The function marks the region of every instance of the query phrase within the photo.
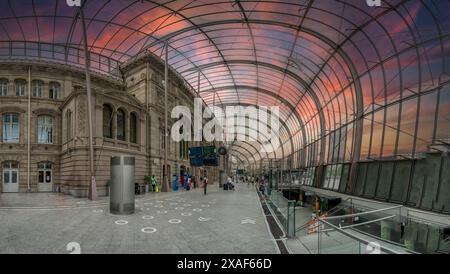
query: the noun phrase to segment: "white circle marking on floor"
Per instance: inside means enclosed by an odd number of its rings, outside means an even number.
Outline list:
[[[172,219],[168,221],[169,223],[174,224],[178,224],[182,222],[181,220],[177,219]]]
[[[146,216],[142,216],[142,219],[147,220],[155,219],[153,218],[155,217],[148,215],[144,215]]]
[[[128,224],[128,221],[124,220],[119,220],[115,221],[115,224],[119,225],[123,225]]]
[[[151,234],[149,233],[153,233],[157,231],[157,229],[152,227],[145,227],[141,229],[141,232]]]
[[[186,212],[188,213],[181,213],[182,216],[192,216],[192,213]]]

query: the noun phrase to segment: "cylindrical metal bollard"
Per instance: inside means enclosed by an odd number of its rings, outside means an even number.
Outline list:
[[[110,196],[110,212],[113,214],[121,214],[125,215],[134,213],[135,209],[135,158],[132,156],[115,156],[111,158],[111,173]]]

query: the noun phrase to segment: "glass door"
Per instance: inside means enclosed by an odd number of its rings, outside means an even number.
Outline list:
[[[19,192],[19,174],[18,163],[14,162],[7,162],[2,165],[2,182],[3,186],[2,188],[4,193],[10,193]]]
[[[52,172],[52,163],[48,162],[44,162],[46,163],[39,163],[38,166],[38,191],[41,192],[52,192],[53,179]]]

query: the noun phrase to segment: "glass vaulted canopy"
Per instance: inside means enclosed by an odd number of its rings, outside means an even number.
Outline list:
[[[226,106],[231,105],[279,106],[280,128],[279,140],[281,145],[272,153],[261,152],[261,143],[256,140],[233,142],[230,150],[238,161],[250,166],[264,159],[277,159],[287,168],[299,168],[364,160],[412,158],[430,149],[431,145],[450,139],[450,87],[449,83],[450,51],[450,2],[441,0],[384,0],[381,7],[369,7],[364,0],[278,0],[274,1],[186,0],[175,1],[119,0],[87,1],[83,4],[93,71],[120,77],[118,67],[150,52],[164,59],[164,40],[169,42],[168,64],[210,105]],[[0,2],[0,59],[22,57],[38,58],[83,66],[83,50],[82,28],[78,7],[69,7],[64,0],[9,0]]]

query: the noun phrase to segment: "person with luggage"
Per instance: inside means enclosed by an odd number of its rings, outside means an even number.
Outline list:
[[[189,176],[187,180],[186,189],[188,192],[191,188],[191,177]]]
[[[187,174],[183,176],[183,189],[186,190],[187,190],[187,184],[188,178],[188,174]]]
[[[152,190],[153,194],[156,190],[156,187],[157,183],[155,175],[152,175],[151,180]]]
[[[227,181],[228,185],[228,190],[235,190],[235,187],[232,182],[233,182],[232,178],[230,177],[229,176]]]
[[[205,195],[207,194],[207,190],[208,180],[207,176],[204,176],[203,180],[204,194]]]

